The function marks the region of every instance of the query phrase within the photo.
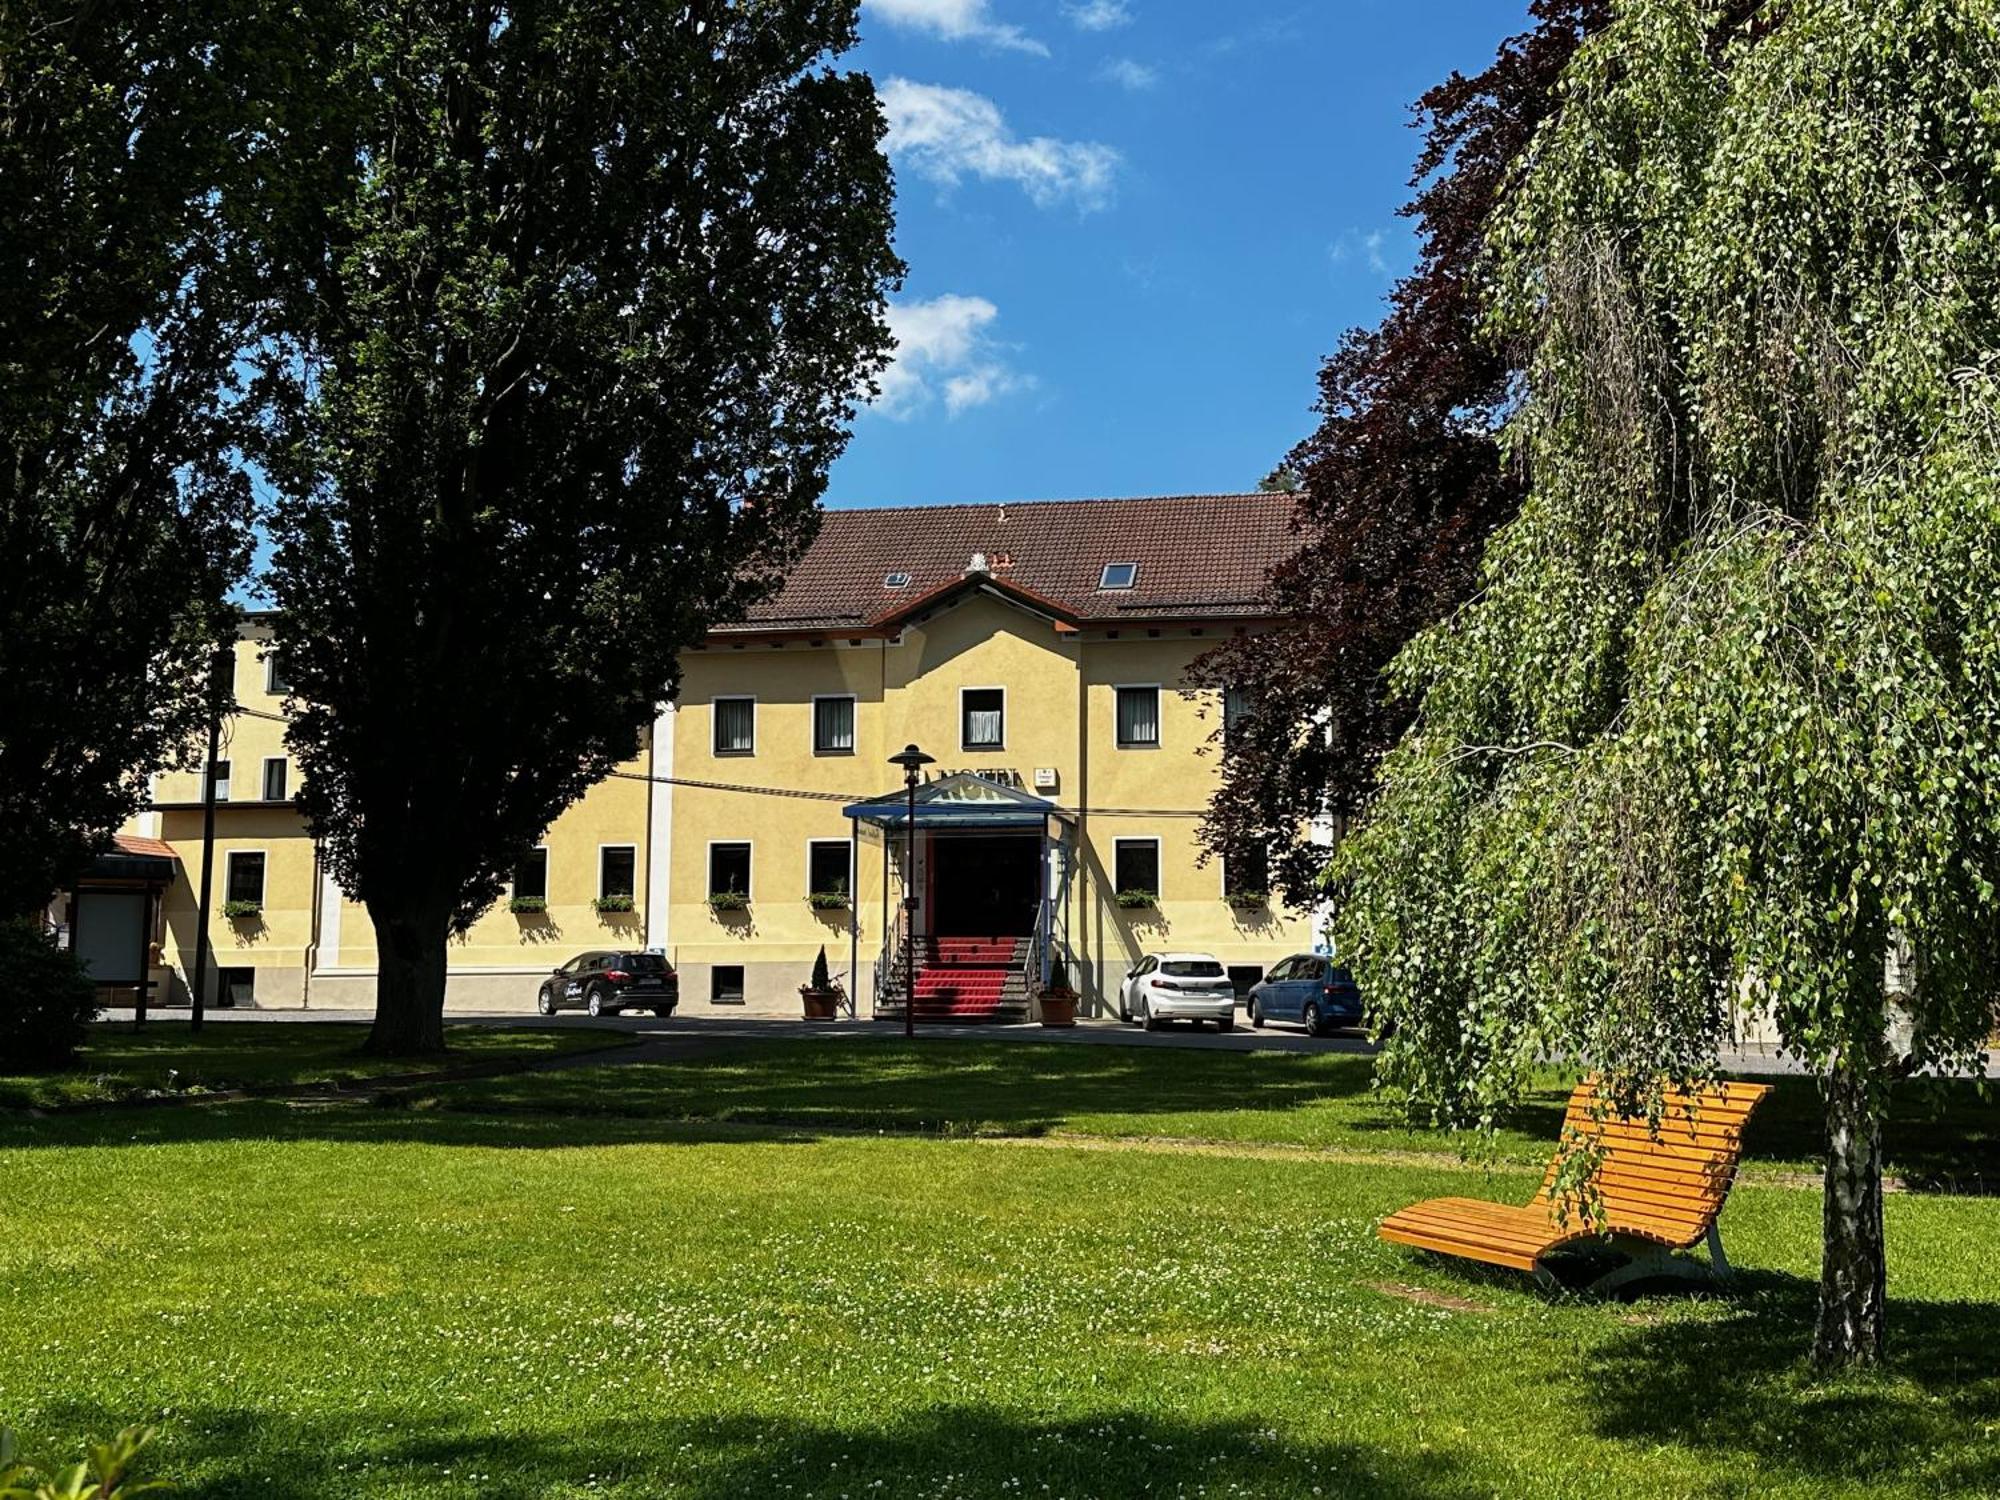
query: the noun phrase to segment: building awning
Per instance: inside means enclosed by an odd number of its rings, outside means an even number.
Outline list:
[[[134,835],[120,834],[114,836],[112,847],[94,856],[82,875],[80,883],[129,882],[164,885],[173,882],[176,855],[171,846],[161,840]]]
[[[1073,824],[1074,816],[1047,799],[962,771],[919,786],[915,795],[915,824],[921,828],[1019,829],[1055,832],[1057,824]],[[842,810],[848,818],[882,829],[903,827],[910,817],[908,792],[900,791],[883,797],[848,805]]]

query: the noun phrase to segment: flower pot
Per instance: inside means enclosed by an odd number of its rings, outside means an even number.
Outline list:
[[[838,1018],[840,991],[834,989],[816,990],[809,986],[802,986],[799,991],[802,1000],[805,1018],[809,1020],[830,1020]]]
[[[1043,992],[1039,998],[1040,1022],[1046,1027],[1073,1027],[1076,1023],[1076,1014],[1078,998],[1073,992],[1051,990]]]

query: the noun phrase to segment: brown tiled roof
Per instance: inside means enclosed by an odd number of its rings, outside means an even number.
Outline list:
[[[919,605],[938,602],[961,580],[974,553],[985,553],[993,581],[1082,625],[1148,620],[1253,617],[1270,614],[1267,574],[1299,545],[1290,528],[1295,497],[1280,493],[1243,494],[840,510],[828,512],[818,536],[779,593],[753,609],[746,621],[717,633],[884,627]],[[1135,588],[1103,591],[1097,586],[1106,563],[1137,563]],[[910,576],[906,588],[889,589],[884,578],[897,572]]]
[[[169,844],[154,838],[117,832],[113,837],[115,852],[122,854],[153,857],[176,858],[175,852]]]

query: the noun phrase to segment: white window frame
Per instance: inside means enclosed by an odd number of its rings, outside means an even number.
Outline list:
[[[743,846],[749,850],[749,873],[743,894],[748,901],[754,899],[753,887],[756,867],[755,842],[754,838],[725,838],[708,840],[705,847],[703,904],[715,893],[713,874],[713,851],[720,846]]]
[[[237,858],[248,855],[257,855],[263,858],[263,871],[257,901],[260,906],[268,904],[268,890],[270,871],[269,850],[264,847],[246,847],[227,850],[224,860],[223,902],[239,899],[229,894],[233,884],[233,871]]]
[[[806,888],[804,894],[808,899],[815,893],[812,875],[813,851],[818,845],[837,845],[845,851],[844,874],[850,888],[846,893],[851,905],[856,897],[852,888],[856,875],[853,843],[850,838],[811,837],[805,841],[806,853],[804,876]]]
[[[962,752],[979,753],[1001,753],[1006,750],[1009,721],[1008,692],[1003,684],[962,686],[959,690],[959,744]],[[973,692],[998,692],[1001,696],[1001,737],[999,743],[974,745],[966,742],[967,716],[965,696]]]
[[[1116,750],[1158,751],[1164,745],[1164,685],[1158,682],[1148,683],[1113,683],[1113,743]],[[1154,694],[1156,739],[1151,742],[1124,742],[1120,734],[1120,695],[1128,691],[1149,691]]]
[[[214,789],[213,800],[219,803],[233,801],[233,781],[235,762],[232,757],[219,757],[207,764],[203,774],[203,781],[201,785],[201,796],[204,801],[209,798],[211,785]],[[229,774],[220,778],[215,777],[216,766],[228,766]]]
[[[817,756],[851,756],[858,753],[858,695],[853,693],[816,694],[811,697],[812,715],[810,730],[813,754]],[[844,701],[850,704],[850,735],[854,743],[846,750],[821,748],[818,738],[818,705],[824,701]],[[753,748],[755,731],[753,709]]]
[[[1099,592],[1121,592],[1135,589],[1140,565],[1135,561],[1116,561],[1103,564],[1100,570]],[[1130,577],[1125,584],[1113,584],[1107,581],[1109,573],[1112,568],[1123,568],[1130,569]]]
[[[264,676],[265,691],[268,695],[281,698],[287,696],[289,689],[278,685],[277,676],[277,665],[280,653],[275,645],[265,648],[262,658],[265,669]]]
[[[1218,896],[1226,898],[1230,891],[1230,860],[1227,854],[1217,856],[1215,861],[1219,872]],[[1270,865],[1268,848],[1266,854],[1266,864],[1267,874],[1266,895],[1270,895],[1269,885]]]
[[[553,886],[553,867],[548,844],[544,842],[531,847],[526,853],[541,852],[544,858],[544,885],[543,900],[550,900],[549,894]],[[518,863],[510,874],[508,886],[510,896],[519,894],[516,888],[517,882],[515,878],[518,871]],[[602,878],[601,855],[600,857],[600,885]]]
[[[290,800],[289,758],[285,756],[263,757],[262,765],[263,769],[260,790],[261,800],[268,802],[280,802]],[[284,777],[285,791],[283,796],[275,799],[269,796],[270,786],[270,768],[274,763],[285,767]]]
[[[758,701],[754,694],[726,694],[712,697],[710,701],[711,715],[711,757],[733,759],[755,757],[758,738],[757,709]],[[719,740],[720,721],[716,706],[725,702],[748,702],[751,706],[750,722],[751,726],[750,747],[746,750],[726,750],[720,747]]]
[[[633,890],[629,894],[633,900],[636,912],[641,896],[640,886],[642,874],[638,857],[638,847],[636,843],[620,841],[599,844],[596,898],[602,901],[609,893],[605,889],[605,872],[604,855],[609,850],[622,849],[631,851],[633,858]]]
[[[1112,843],[1113,860],[1111,870],[1114,897],[1120,891],[1137,887],[1127,887],[1118,879],[1120,846],[1130,844],[1134,845],[1150,843],[1154,846],[1156,879],[1158,883],[1152,890],[1156,899],[1163,899],[1164,873],[1163,842],[1160,836],[1114,836]]]

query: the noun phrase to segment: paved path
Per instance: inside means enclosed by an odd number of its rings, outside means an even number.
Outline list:
[[[857,1043],[902,1038],[900,1023],[846,1020],[833,1023],[750,1017],[675,1016],[666,1020],[640,1015],[593,1019],[580,1015],[539,1016],[517,1012],[447,1013],[446,1024],[606,1028],[637,1035],[644,1044],[601,1053],[570,1054],[538,1060],[536,1069],[620,1064],[656,1060],[726,1042],[804,1038]],[[1037,1024],[965,1025],[919,1024],[919,1039],[1075,1046],[1159,1047],[1234,1052],[1333,1052],[1372,1056],[1375,1045],[1357,1034],[1311,1039],[1295,1028],[1276,1026],[1260,1031],[1241,1024],[1229,1034],[1178,1027],[1151,1033],[1113,1020],[1090,1019],[1070,1028],[1044,1028]],[[221,1024],[261,1022],[369,1024],[373,1011],[356,1009],[270,1010],[210,1010],[209,1019]],[[1747,1074],[1794,1075],[1803,1071],[1794,1062],[1767,1049],[1726,1050],[1721,1060],[1725,1070]],[[185,1009],[150,1012],[159,1019],[184,1019]],[[2000,1078],[2000,1054],[1989,1059],[1987,1076]]]

